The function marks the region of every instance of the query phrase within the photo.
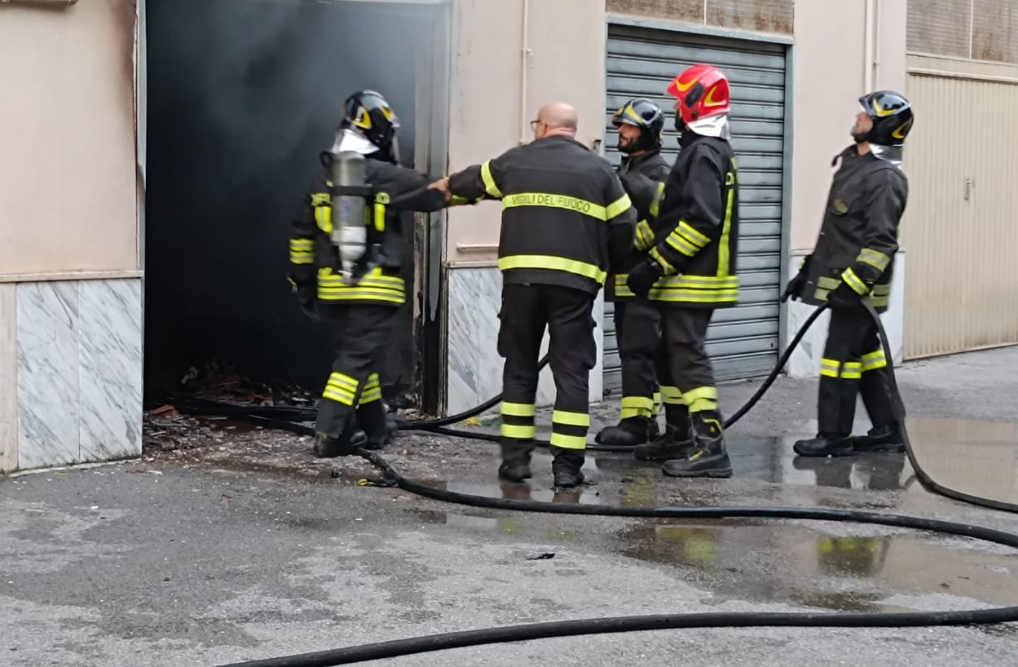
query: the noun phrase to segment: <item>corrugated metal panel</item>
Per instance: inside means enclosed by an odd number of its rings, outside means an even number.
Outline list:
[[[906,151],[904,167],[910,179],[910,198],[902,226],[902,244],[906,249],[905,357],[909,358],[945,354],[1018,342],[1018,228],[1013,221],[1018,204],[1015,176],[1018,172],[1018,127],[1011,116],[1018,103],[1018,80],[1014,84],[968,78],[911,74],[907,90],[917,110],[917,120]],[[979,100],[978,122],[973,122],[972,100]]]
[[[768,372],[777,361],[781,238],[785,100],[785,46],[707,37],[610,24],[607,50],[606,157],[617,166],[622,158],[616,149],[618,133],[611,124],[611,115],[630,98],[638,96],[650,98],[666,110],[671,124],[673,100],[664,92],[671,79],[685,67],[703,61],[721,67],[731,80],[733,101],[733,144],[740,164],[740,244],[737,264],[742,286],[739,306],[715,312],[707,343],[719,380],[753,377]],[[605,393],[621,391],[621,376],[611,305],[606,303],[604,383]],[[678,152],[677,139],[671,127],[666,127],[664,156],[672,164]]]

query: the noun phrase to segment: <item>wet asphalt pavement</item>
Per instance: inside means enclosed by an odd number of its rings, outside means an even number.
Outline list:
[[[855,524],[790,521],[671,521],[496,512],[438,503],[395,490],[356,486],[364,466],[339,460],[337,480],[323,466],[314,474],[293,474],[283,465],[258,471],[225,458],[185,464],[164,459],[0,478],[0,665],[16,667],[59,665],[203,667],[421,635],[512,624],[621,615],[737,611],[859,611],[954,610],[1018,604],[1018,554],[1005,548],[957,538]],[[752,505],[845,508],[941,518],[1018,532],[1018,518],[932,496],[919,485],[902,455],[872,455],[832,461],[797,460],[790,443],[811,433],[816,382],[783,380],[729,435],[736,476],[729,480],[672,480],[619,454],[588,457],[587,472],[594,484],[572,493],[551,490],[549,455],[537,453],[531,485],[501,484],[494,478],[495,450],[483,443],[402,434],[396,447],[412,453],[397,459],[408,476],[451,490],[499,497],[615,505]],[[1009,625],[980,628],[852,629],[729,629],[651,632],[559,639],[446,651],[366,664],[417,665],[747,665],[1010,665],[1018,662],[1018,628]],[[913,363],[898,373],[911,417],[910,432],[920,460],[942,483],[1018,502],[1018,376],[1018,348]],[[747,383],[721,387],[728,414],[754,390]],[[308,459],[307,442],[294,438],[288,456],[298,462]],[[598,408],[600,417],[614,420],[613,406]]]

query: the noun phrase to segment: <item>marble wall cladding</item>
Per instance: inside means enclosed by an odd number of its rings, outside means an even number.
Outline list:
[[[17,363],[19,468],[29,468],[140,456],[142,419],[142,288],[140,279],[24,283],[17,285]]]
[[[447,292],[447,411],[451,414],[471,408],[501,392],[503,359],[498,355],[496,345],[499,326],[498,312],[501,304],[502,275],[498,267],[452,267],[448,269]],[[598,327],[594,335],[598,345],[598,366],[590,372],[590,402],[599,402],[602,397],[602,343],[603,300],[600,296],[595,302],[594,317]],[[541,374],[538,387],[537,403],[540,407],[554,404],[555,391],[551,371],[546,367]],[[549,340],[547,332],[542,345],[542,356],[547,352]]]
[[[804,337],[796,351],[792,355],[786,367],[787,376],[795,378],[818,377],[829,324],[829,313],[825,312]],[[887,332],[896,366],[903,362],[905,251],[900,251],[895,257],[895,277],[892,287],[890,307],[882,316],[883,326]],[[789,344],[815,309],[800,302],[788,301],[788,322],[785,345]],[[793,254],[789,263],[788,279],[793,278],[804,255]]]
[[[16,318],[16,284],[0,284],[0,473],[12,471],[18,467],[17,367]]]

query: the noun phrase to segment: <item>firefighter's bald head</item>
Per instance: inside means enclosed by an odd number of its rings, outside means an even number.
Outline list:
[[[575,109],[567,103],[555,101],[545,105],[539,111],[534,135],[539,139],[548,136],[562,136],[575,137],[578,125],[578,117]]]

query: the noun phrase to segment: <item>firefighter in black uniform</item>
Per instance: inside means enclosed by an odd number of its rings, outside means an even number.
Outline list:
[[[597,443],[619,447],[632,447],[649,442],[659,436],[657,420],[661,399],[655,369],[655,359],[660,347],[660,319],[657,309],[645,299],[635,297],[626,285],[627,273],[609,276],[606,286],[606,299],[615,301],[614,320],[621,364],[622,390],[620,422],[601,431],[596,437]],[[670,168],[661,154],[665,118],[661,109],[649,100],[639,97],[628,102],[613,116],[613,125],[619,128],[619,150],[625,155],[617,172],[643,223],[650,206],[641,207],[637,193],[649,190],[648,200],[653,196],[657,184],[667,180]],[[622,269],[629,270],[639,258],[635,253]]]
[[[834,176],[818,241],[813,253],[803,261],[798,275],[789,283],[781,300],[800,299],[813,306],[830,303],[831,317],[822,363],[818,402],[818,433],[815,438],[796,442],[793,449],[801,456],[849,456],[858,451],[905,451],[898,418],[904,415],[902,402],[894,386],[890,359],[886,359],[874,322],[862,304],[867,302],[879,313],[886,311],[889,303],[900,220],[907,204],[908,181],[900,166],[904,143],[913,123],[913,112],[907,99],[895,92],[879,91],[860,98],[862,108],[851,131],[855,142],[836,157],[832,165],[842,162]],[[867,436],[851,437],[857,398],[860,392],[873,427]]]
[[[562,102],[545,105],[534,122],[535,140],[435,183],[435,187],[472,201],[484,198],[503,202],[498,264],[504,278],[497,351],[504,358],[500,478],[517,482],[532,477],[529,466],[535,432],[535,404],[539,353],[546,326],[550,334],[550,363],[556,387],[551,440],[555,486],[568,488],[582,484],[589,416],[588,372],[596,365],[597,346],[594,337],[593,303],[610,270],[617,270],[631,249],[635,217],[629,198],[609,162],[575,140],[577,118],[575,110]]]
[[[664,196],[653,219],[653,244],[642,261],[629,272],[628,285],[635,294],[649,298],[659,308],[672,383],[682,392],[675,405],[664,435],[648,445],[638,446],[634,453],[638,459],[663,461],[662,472],[673,477],[730,477],[733,471],[725,446],[713,368],[704,344],[713,310],[736,305],[739,285],[736,269],[739,200],[736,159],[729,142],[729,85],[724,73],[709,65],[695,65],[682,72],[667,89],[676,99],[676,128],[680,133],[680,152],[664,189]],[[643,248],[638,230],[636,245]]]
[[[432,179],[399,165],[398,143],[395,135],[400,122],[387,101],[377,92],[366,90],[351,95],[344,104],[343,115],[332,150],[322,153],[324,172],[291,226],[289,279],[303,311],[314,318],[320,314],[331,330],[335,358],[318,411],[314,452],[319,458],[352,455],[358,446],[379,450],[387,439],[386,416],[378,374],[396,313],[406,300],[406,287],[399,271],[405,258],[401,256],[401,211],[437,211],[448,205],[445,196],[427,187]],[[365,157],[365,180],[371,194],[364,207],[365,253],[346,267],[332,238],[334,231],[330,192],[334,185],[330,179],[332,161],[349,150]],[[352,270],[352,281],[345,280],[343,270]]]

